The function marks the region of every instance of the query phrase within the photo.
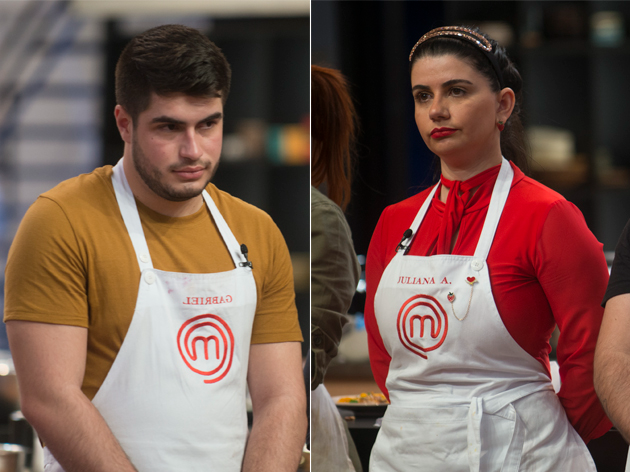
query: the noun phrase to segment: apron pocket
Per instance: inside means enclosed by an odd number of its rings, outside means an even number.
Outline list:
[[[443,408],[403,408],[390,405],[387,410],[372,453],[370,470],[374,472],[387,471],[406,472],[410,470],[432,472],[438,471],[468,472],[467,443],[467,407]]]

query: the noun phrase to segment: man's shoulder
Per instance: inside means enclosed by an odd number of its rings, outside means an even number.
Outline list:
[[[46,192],[42,193],[39,197],[53,201],[63,208],[71,207],[88,206],[94,208],[94,206],[110,203],[111,198],[115,198],[112,181],[111,180],[113,168],[109,165],[94,169],[92,172],[83,174],[69,179],[62,182]]]
[[[273,224],[271,217],[263,210],[239,198],[234,196],[227,192],[217,188],[214,184],[209,183],[206,188],[213,200],[222,216],[228,221],[256,223],[257,224]]]

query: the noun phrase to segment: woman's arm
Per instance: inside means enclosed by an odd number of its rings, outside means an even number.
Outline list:
[[[388,392],[386,386],[386,380],[391,359],[383,343],[375,316],[374,309],[374,297],[384,270],[388,261],[384,258],[387,250],[383,235],[383,227],[387,208],[381,216],[373,234],[368,251],[366,262],[366,283],[365,322],[368,338],[368,344],[371,367],[376,382],[383,393],[389,398]]]
[[[582,215],[574,205],[565,201],[558,201],[551,207],[537,241],[535,267],[538,278],[546,296],[560,332],[557,348],[557,356],[562,384],[558,395],[572,425],[586,442],[603,434],[612,426],[596,396],[593,384],[593,364],[594,352],[604,310],[600,305],[608,280],[608,271],[601,245],[587,227]]]

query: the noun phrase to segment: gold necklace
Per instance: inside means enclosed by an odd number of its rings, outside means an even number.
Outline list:
[[[454,305],[455,296],[453,292],[449,292],[447,296],[448,300],[451,304],[453,315],[460,321],[462,321],[468,316],[471,304],[473,292],[473,285],[479,281],[474,277],[467,277],[466,281],[471,287],[470,295],[465,315],[461,319],[456,315]]]

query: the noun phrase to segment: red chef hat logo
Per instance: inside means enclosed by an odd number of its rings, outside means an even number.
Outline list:
[[[447,315],[443,307],[434,297],[427,295],[415,295],[407,300],[400,309],[397,320],[397,329],[399,338],[404,347],[422,358],[427,359],[426,353],[436,349],[442,345],[448,330],[448,320]]]
[[[183,323],[179,330],[177,337],[179,353],[186,364],[192,371],[206,377],[204,383],[216,383],[226,376],[230,369],[232,364],[234,349],[234,337],[232,331],[227,323],[217,315],[209,314],[204,314],[192,318]]]

